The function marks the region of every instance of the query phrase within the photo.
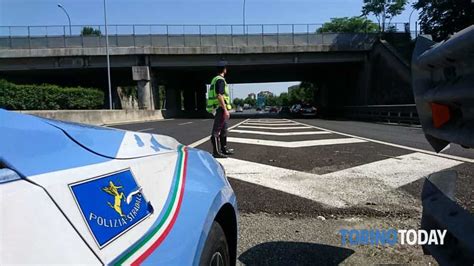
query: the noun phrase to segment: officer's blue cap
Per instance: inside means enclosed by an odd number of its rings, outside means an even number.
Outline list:
[[[225,61],[219,61],[218,65],[216,66],[221,67],[227,67],[227,62]]]

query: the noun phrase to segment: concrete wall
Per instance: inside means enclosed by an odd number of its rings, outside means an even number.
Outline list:
[[[165,118],[162,110],[50,110],[46,110],[44,111],[17,111],[19,112],[43,117],[53,119],[74,122],[96,125],[100,125],[120,123],[149,121],[156,120],[161,120]]]
[[[367,104],[372,105],[412,104],[414,103],[414,99],[411,81],[411,71],[410,64],[399,54],[397,50],[388,43],[384,41],[380,41],[375,44],[373,50],[369,53],[370,69],[370,81],[368,89],[368,100]]]

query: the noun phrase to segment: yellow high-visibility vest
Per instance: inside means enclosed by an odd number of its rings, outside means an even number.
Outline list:
[[[233,109],[232,108],[230,101],[230,96],[228,84],[222,76],[218,75],[212,79],[209,92],[208,91],[207,107],[207,111],[209,112],[213,112],[213,110],[218,108],[219,107],[219,103],[215,89],[217,81],[219,80],[223,80],[225,85],[224,94],[224,98],[226,105],[227,110]]]

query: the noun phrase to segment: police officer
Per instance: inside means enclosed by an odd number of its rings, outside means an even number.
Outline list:
[[[228,84],[226,82],[224,77],[227,71],[225,63],[220,63],[217,69],[218,75],[212,79],[208,96],[207,109],[209,111],[216,109],[215,117],[211,135],[211,141],[213,149],[213,156],[216,158],[227,158],[227,155],[233,154],[233,149],[227,148],[227,141],[228,121],[230,117],[229,111],[232,107],[230,103],[230,97]]]

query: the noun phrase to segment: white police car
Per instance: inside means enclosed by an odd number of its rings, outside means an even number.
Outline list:
[[[13,264],[116,264],[205,265],[234,265],[236,258],[237,222],[235,195],[225,176],[223,168],[206,152],[184,146],[170,137],[62,122],[0,110],[0,265]]]

